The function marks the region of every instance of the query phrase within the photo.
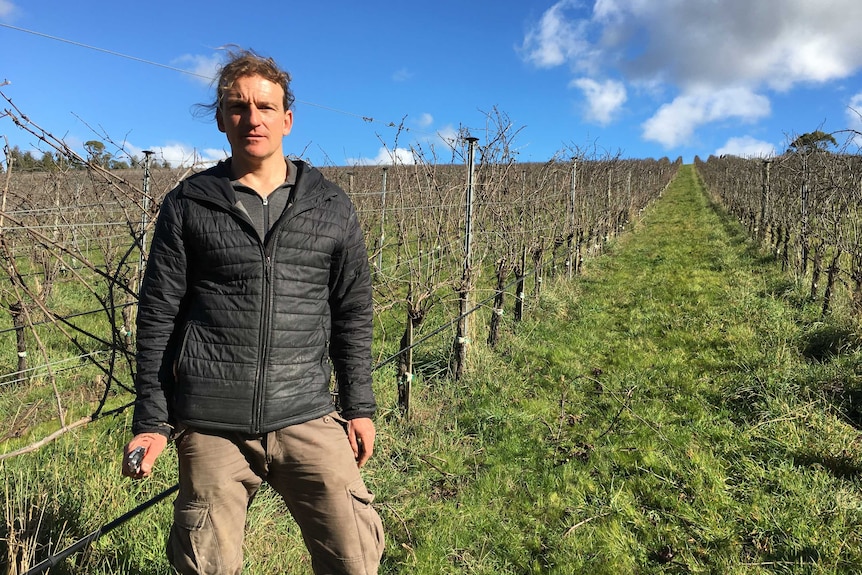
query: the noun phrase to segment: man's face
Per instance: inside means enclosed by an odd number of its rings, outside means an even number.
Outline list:
[[[235,158],[256,161],[262,161],[276,154],[283,157],[282,138],[289,134],[292,126],[292,111],[283,109],[284,91],[280,86],[261,77],[255,75],[238,78],[231,89],[224,94],[221,104],[216,113],[216,117],[219,130],[225,133],[231,146],[232,154]]]

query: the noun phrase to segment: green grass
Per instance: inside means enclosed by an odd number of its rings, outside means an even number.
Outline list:
[[[824,321],[817,306],[799,295],[807,289],[782,275],[777,265],[751,248],[738,225],[709,204],[690,167],[684,167],[662,198],[632,230],[621,237],[576,280],[548,282],[520,325],[505,316],[507,331],[496,350],[488,350],[475,336],[466,377],[457,382],[427,377],[414,382],[410,418],[402,418],[397,411],[394,376],[389,368],[375,374],[380,405],[377,452],[364,472],[386,526],[388,542],[381,573],[441,574],[810,573],[856,573],[862,564],[862,446],[859,439],[862,369],[857,327],[837,310]],[[172,484],[176,479],[170,448],[153,479],[137,484],[119,477],[118,454],[129,433],[127,415],[101,421],[38,452],[0,464],[8,497],[21,510],[30,502],[46,512],[45,530],[55,540],[70,542]],[[106,537],[65,572],[158,574],[168,572],[161,548],[170,522],[170,504],[164,503]],[[280,572],[311,573],[297,529],[268,489],[253,504],[248,524],[246,572],[253,575]]]

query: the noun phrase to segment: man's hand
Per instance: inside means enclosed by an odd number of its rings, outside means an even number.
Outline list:
[[[348,438],[354,454],[358,467],[362,467],[372,456],[376,434],[374,423],[370,418],[356,418],[348,421]]]
[[[165,448],[167,444],[167,437],[158,433],[143,433],[137,435],[125,446],[123,456],[122,475],[136,479],[140,479],[149,476],[155,461]],[[135,449],[141,447],[144,451],[143,457],[140,461],[139,466],[135,469],[129,456]]]

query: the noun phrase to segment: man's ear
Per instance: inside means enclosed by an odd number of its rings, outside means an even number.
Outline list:
[[[285,115],[283,127],[283,136],[289,135],[291,131],[293,122],[293,114],[292,110],[285,111]]]
[[[218,108],[217,110],[216,108],[215,119],[216,117],[217,126],[220,132],[225,133],[225,129],[224,122],[220,108]]]

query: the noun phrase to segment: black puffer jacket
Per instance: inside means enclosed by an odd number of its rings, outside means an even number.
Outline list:
[[[366,248],[354,208],[344,192],[324,178],[319,171],[300,162],[293,198],[263,244],[244,211],[240,210],[230,181],[229,161],[188,178],[167,195],[162,205],[141,289],[137,322],[137,370],[133,433],[154,432],[168,434],[171,425],[179,423],[205,429],[263,433],[319,417],[334,409],[330,389],[330,357],[335,368],[340,407],[345,418],[370,417],[376,409],[371,383],[372,299]]]

